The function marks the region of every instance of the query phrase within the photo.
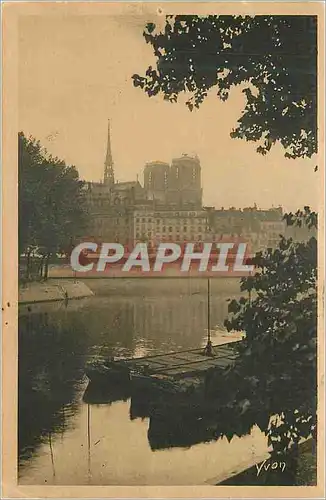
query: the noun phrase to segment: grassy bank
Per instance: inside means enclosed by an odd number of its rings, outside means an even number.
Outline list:
[[[285,467],[279,465],[274,469],[271,468],[273,461],[267,460],[265,464],[261,467],[262,463],[253,466],[217,484],[218,485],[241,486],[314,486],[317,484],[317,466],[316,445],[314,439],[310,439],[300,445],[299,450],[298,466],[295,472],[289,463],[285,463]],[[263,466],[269,467],[267,471]]]

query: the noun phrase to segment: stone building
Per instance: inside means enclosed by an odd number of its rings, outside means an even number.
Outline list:
[[[172,159],[171,167],[168,163],[157,161],[147,163],[144,170],[144,188],[148,199],[173,208],[186,206],[195,209],[200,209],[202,205],[201,170],[200,162],[198,157],[192,157],[184,154],[179,158]]]
[[[108,123],[107,147],[104,165],[104,175],[103,182],[88,182],[87,187],[87,196],[89,211],[89,222],[88,237],[96,241],[119,242],[125,245],[138,241],[148,240],[153,246],[155,241],[184,240],[203,241],[206,229],[206,213],[202,208],[201,169],[199,159],[186,155],[172,160],[171,166],[167,163],[159,161],[154,161],[145,165],[144,172],[144,188],[139,181],[121,182],[116,182],[113,158],[111,146],[110,123]],[[157,221],[153,225],[151,219]]]
[[[259,210],[256,205],[238,210],[234,207],[217,209],[213,207],[202,207],[201,167],[199,159],[185,154],[172,160],[171,164],[160,161],[153,161],[146,164],[144,170],[144,188],[139,181],[116,182],[111,146],[110,127],[109,122],[103,182],[88,183],[86,188],[89,208],[89,226],[88,237],[99,242],[119,242],[129,246],[141,241],[148,242],[148,246],[155,247],[161,241],[170,241],[178,243],[195,242],[244,241],[248,243],[253,252],[269,247],[275,248],[278,244],[281,234],[299,239],[306,239],[312,233],[300,228],[287,228],[281,207],[264,210]]]
[[[104,166],[104,178],[103,182],[89,182],[87,185],[87,197],[89,213],[89,221],[88,236],[93,239],[99,242],[103,241],[108,242],[120,242],[124,245],[131,242],[133,231],[133,208],[135,204],[146,200],[146,194],[144,189],[138,181],[122,182],[115,182],[114,167],[111,148],[110,127],[110,122],[108,128],[107,146],[106,155]]]
[[[142,242],[147,242],[150,247],[155,247],[161,242],[172,242],[181,244],[187,242],[205,242],[208,226],[207,213],[204,209],[192,210],[184,208],[172,209],[164,205],[148,206],[143,205],[135,207],[133,215],[134,239],[134,243]]]
[[[222,208],[218,210],[212,207],[207,208],[208,213],[209,229],[213,241],[217,241],[229,239],[234,240],[240,239],[247,242],[253,251],[258,251],[268,247],[275,248],[278,244],[280,238],[280,234],[284,235],[286,225],[283,219],[283,212],[281,207],[264,210],[259,210],[256,205],[253,207],[249,207],[241,209],[237,209],[233,207],[226,209]]]
[[[170,168],[169,164],[164,162],[158,161],[154,161],[146,164],[144,170],[144,187],[147,195],[147,199],[155,201],[159,203],[166,204],[166,194],[168,189],[169,175]]]

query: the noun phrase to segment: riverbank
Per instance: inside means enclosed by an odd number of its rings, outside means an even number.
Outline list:
[[[52,279],[46,282],[33,282],[20,286],[19,290],[18,303],[24,304],[53,301],[65,301],[71,299],[76,299],[93,296],[94,292],[82,281],[64,280],[56,280]]]
[[[197,278],[192,278],[182,279],[173,277],[161,279],[139,277],[139,278],[119,277],[121,278],[88,278],[84,280],[88,287],[93,291],[96,296],[118,296],[122,297],[133,296],[151,297],[156,296],[160,296],[164,297],[171,296],[179,297],[181,296],[190,297],[194,295],[202,295],[206,301],[207,293],[207,279]],[[240,280],[233,278],[225,278],[221,279],[210,279],[210,293],[212,297],[217,297],[224,295],[230,297],[240,294]]]
[[[67,301],[67,299],[85,298],[95,296],[131,297],[138,296],[147,298],[157,296],[168,297],[189,297],[198,295],[203,297],[207,295],[207,281],[199,278],[178,279],[178,278],[161,279],[127,278],[119,278],[109,279],[107,278],[97,279],[88,278],[84,280],[77,280],[73,278],[66,278],[56,279],[51,277],[45,282],[32,282],[25,285],[21,285],[19,289],[19,304],[40,303],[54,301]],[[232,278],[226,278],[222,279],[211,279],[210,292],[212,298],[224,296],[229,298],[240,294],[240,280]]]
[[[231,475],[229,478],[218,481],[215,485],[241,486],[274,486],[280,485],[289,486],[315,486],[317,483],[317,467],[316,442],[311,438],[299,445],[298,467],[295,475],[289,466],[284,462],[279,462],[271,461],[268,454],[262,456],[258,462],[246,468],[240,467],[240,471]]]

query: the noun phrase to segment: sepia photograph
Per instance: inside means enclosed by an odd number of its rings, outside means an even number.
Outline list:
[[[321,498],[324,492],[324,254],[324,5],[319,2],[214,2],[210,3],[90,2],[3,2],[3,237],[3,481],[4,497],[198,497]]]

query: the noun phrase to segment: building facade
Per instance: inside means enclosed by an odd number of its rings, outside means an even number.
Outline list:
[[[146,163],[144,170],[144,187],[138,180],[127,182],[116,182],[111,146],[110,129],[109,123],[104,170],[103,182],[88,183],[86,188],[89,211],[89,225],[88,238],[100,242],[119,242],[125,245],[133,245],[138,242],[147,242],[150,247],[155,248],[161,242],[169,241],[178,243],[195,242],[247,241],[253,253],[269,247],[276,248],[282,235],[302,240],[307,239],[313,233],[297,227],[288,228],[283,218],[282,207],[260,210],[256,205],[238,210],[234,207],[217,209],[213,207],[202,207],[201,167],[199,158],[185,154],[172,160],[171,164],[160,161]]]
[[[209,226],[213,241],[232,240],[239,240],[247,242],[253,252],[255,252],[269,247],[276,248],[280,239],[280,235],[285,235],[286,228],[286,224],[283,218],[283,212],[281,207],[264,210],[260,210],[255,206],[242,209],[237,209],[233,207],[226,209],[222,208],[216,211],[213,207],[208,207],[209,218]]]
[[[173,209],[164,205],[158,206],[143,206],[134,207],[133,218],[134,236],[133,240],[134,244],[141,242],[146,242],[151,249],[157,247],[159,243],[164,242],[184,243],[187,242],[204,242],[207,240],[208,222],[207,213],[204,209],[192,210],[183,208]]]
[[[167,163],[158,161],[147,163],[144,170],[144,188],[146,192],[147,199],[155,201],[158,203],[172,207],[182,207],[187,206],[196,209],[200,209],[202,205],[201,170],[200,162],[198,157],[193,157],[185,154],[178,158],[173,159],[171,165]]]
[[[132,244],[137,241],[147,241],[153,246],[159,241],[186,240],[201,241],[205,239],[206,223],[206,213],[202,208],[201,169],[199,158],[186,155],[173,159],[171,164],[159,161],[147,163],[144,169],[144,188],[139,181],[123,182],[116,182],[111,146],[110,127],[109,122],[108,130],[103,182],[88,182],[87,187],[87,199],[89,211],[89,238],[96,241],[120,242],[125,245]]]
[[[110,122],[108,126],[107,146],[104,167],[104,177],[103,182],[88,182],[86,188],[86,195],[87,199],[89,216],[88,233],[88,238],[100,242],[120,242],[125,245],[130,243],[133,237],[133,207],[138,203],[146,201],[146,194],[144,189],[138,181],[124,182],[115,182],[114,167],[111,148],[110,129]]]

